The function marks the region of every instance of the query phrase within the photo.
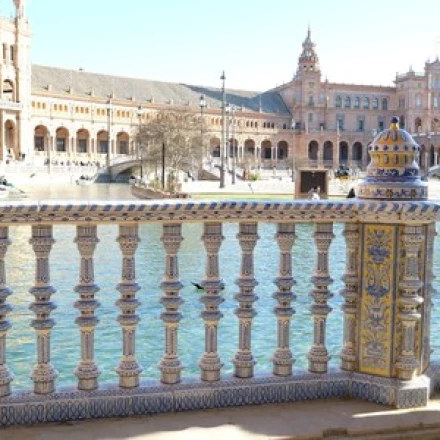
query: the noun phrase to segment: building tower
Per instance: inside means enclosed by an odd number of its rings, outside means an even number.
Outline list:
[[[10,19],[0,16],[0,41],[2,52],[0,60],[0,161],[24,158],[33,149],[30,134],[30,107],[31,91],[30,30],[26,14],[26,0],[14,0],[15,16]]]
[[[312,42],[311,37],[311,30],[309,25],[308,29],[307,36],[302,45],[303,49],[301,54],[299,58],[298,67],[295,77],[297,79],[301,78],[303,73],[310,72],[314,72],[320,75],[320,71],[319,60],[315,50],[315,43]]]

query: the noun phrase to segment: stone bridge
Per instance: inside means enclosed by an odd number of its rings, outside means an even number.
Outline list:
[[[124,155],[115,158],[111,161],[109,169],[109,173],[111,177],[111,181],[116,181],[121,174],[125,174],[129,175],[134,174],[135,170],[140,168],[140,159],[135,155]]]
[[[117,177],[124,174],[127,175],[127,179],[131,174],[135,174],[138,169],[140,169],[140,158],[136,155],[123,155],[114,158],[111,162],[109,168],[109,172],[111,181],[116,181],[121,179]],[[183,161],[183,165],[190,169],[192,165],[190,161]]]

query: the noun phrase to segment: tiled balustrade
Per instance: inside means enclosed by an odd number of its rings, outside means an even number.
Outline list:
[[[158,202],[82,202],[2,203],[0,207],[0,424],[5,425],[156,413],[174,411],[336,397],[353,397],[401,407],[424,406],[440,376],[435,366],[430,366],[430,325],[433,240],[435,235],[435,221],[440,220],[440,205],[429,202],[393,202],[350,200],[261,202],[251,201],[175,201]],[[79,254],[78,284],[75,288],[78,298],[74,305],[78,312],[76,320],[81,359],[74,372],[78,381],[69,388],[57,389],[57,366],[51,363],[51,332],[56,323],[50,316],[56,305],[56,286],[51,285],[49,256],[54,242],[53,225],[76,229],[75,241]],[[29,305],[34,315],[32,326],[35,332],[35,366],[32,373],[33,390],[16,392],[6,353],[7,344],[20,344],[7,336],[14,311],[8,300],[13,293],[7,282],[8,247],[11,243],[8,230],[12,226],[31,226],[30,242],[36,263],[34,286],[28,286],[33,299]],[[161,240],[165,255],[161,302],[165,342],[159,366],[160,383],[142,376],[143,369],[136,356],[138,292],[141,287],[136,277],[136,253],[140,240],[139,225],[148,222],[161,223]],[[121,310],[117,320],[121,327],[122,353],[115,365],[120,382],[110,386],[99,386],[100,367],[95,360],[94,352],[99,340],[94,336],[100,312],[94,270],[99,261],[94,257],[100,226],[109,224],[118,229],[118,241],[122,257],[121,280],[117,287],[121,297],[115,305]],[[193,326],[204,326],[205,352],[200,355],[198,377],[187,377],[182,371],[178,340],[182,284],[179,272],[179,248],[183,239],[182,226],[184,222],[200,222],[203,226],[202,241],[206,251],[203,287],[201,320]],[[279,253],[278,274],[274,274],[274,317],[277,321],[277,346],[273,348],[272,375],[259,376],[252,347],[253,318],[258,312],[258,283],[254,271],[254,250],[259,238],[259,224],[267,222],[276,223],[276,233],[273,242]],[[316,250],[316,263],[310,285],[310,308],[312,317],[313,337],[308,353],[308,372],[295,371],[295,347],[289,343],[295,320],[295,270],[292,263],[297,223],[314,223],[314,233],[309,242]],[[235,314],[237,318],[238,346],[233,360],[233,375],[223,373],[222,353],[218,352],[218,327],[223,315],[222,278],[219,253],[223,240],[222,229],[224,222],[237,222],[239,247]],[[332,257],[329,253],[335,222],[343,222],[346,251],[342,312],[329,308]],[[339,371],[328,370],[329,355],[326,344],[326,323],[329,313],[343,313],[344,328],[340,351]]]

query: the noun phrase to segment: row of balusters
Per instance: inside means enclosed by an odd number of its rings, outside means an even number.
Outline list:
[[[35,282],[30,292],[35,298],[29,308],[36,315],[31,324],[36,333],[37,361],[31,376],[35,394],[46,394],[54,392],[57,372],[50,360],[50,334],[55,322],[49,316],[56,306],[50,299],[56,290],[50,284],[49,256],[54,242],[52,225],[34,225],[30,241],[36,260]],[[79,297],[74,305],[79,313],[75,323],[79,326],[81,341],[81,359],[75,371],[78,390],[93,390],[97,388],[100,371],[94,359],[94,330],[98,321],[94,311],[100,306],[94,295],[98,290],[94,277],[94,251],[99,240],[96,225],[78,225],[75,241],[80,255],[80,267],[79,282],[75,289]],[[121,359],[116,371],[119,376],[119,386],[125,388],[138,387],[142,369],[136,358],[135,335],[139,318],[135,311],[139,305],[136,295],[140,287],[136,281],[135,254],[140,241],[138,223],[120,225],[117,239],[122,253],[122,277],[117,287],[121,297],[116,303],[121,312],[117,318],[122,330],[123,345]],[[165,338],[164,354],[159,364],[162,383],[175,384],[181,380],[182,365],[178,353],[178,331],[181,318],[179,307],[183,301],[179,295],[182,284],[179,279],[178,252],[182,239],[182,225],[178,223],[165,223],[161,238],[166,254],[165,272],[160,286],[164,293],[160,301],[164,308],[161,317],[164,324]],[[202,380],[212,382],[220,380],[223,365],[217,350],[217,330],[222,317],[221,305],[224,300],[220,294],[222,283],[219,272],[219,251],[223,239],[221,222],[204,222],[202,238],[206,252],[206,270],[202,284],[204,293],[200,300],[204,307],[202,314],[205,330],[205,350],[199,364]],[[254,276],[254,249],[259,238],[257,222],[240,222],[237,237],[241,250],[240,274],[237,283],[239,291],[235,298],[238,304],[235,312],[239,321],[239,336],[238,349],[233,359],[234,375],[240,378],[253,377],[255,360],[251,350],[252,322],[256,313],[253,304],[258,298],[254,292],[257,282]],[[273,375],[290,377],[295,361],[290,346],[290,326],[292,316],[295,312],[291,305],[296,296],[292,291],[295,281],[292,276],[292,248],[296,240],[295,223],[277,223],[276,239],[279,247],[278,277],[274,280],[278,290],[273,296],[277,302],[275,309],[277,320],[277,348],[273,356]],[[313,343],[307,355],[309,372],[325,374],[330,358],[326,346],[326,322],[330,309],[327,302],[331,297],[328,287],[332,282],[329,272],[329,247],[334,237],[332,223],[316,223],[314,234],[317,253],[311,296],[313,300],[311,307],[314,329]],[[349,371],[354,369],[356,356],[354,334],[356,322],[358,278],[357,270],[359,234],[358,225],[346,223],[344,233],[346,241],[347,265],[344,277],[344,340],[341,355],[341,368]],[[6,298],[13,292],[6,284],[5,259],[7,249],[10,244],[8,227],[0,227],[0,398],[10,394],[13,376],[7,366],[6,351],[6,338],[10,323],[6,317],[11,310]]]

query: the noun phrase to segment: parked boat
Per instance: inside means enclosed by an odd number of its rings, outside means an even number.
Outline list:
[[[131,191],[132,195],[140,199],[161,199],[184,198],[188,198],[191,196],[187,193],[180,193],[182,192],[173,193],[138,185],[131,185]]]
[[[98,174],[96,174],[92,176],[82,175],[75,181],[77,185],[86,186],[88,186],[95,182],[98,176]]]

